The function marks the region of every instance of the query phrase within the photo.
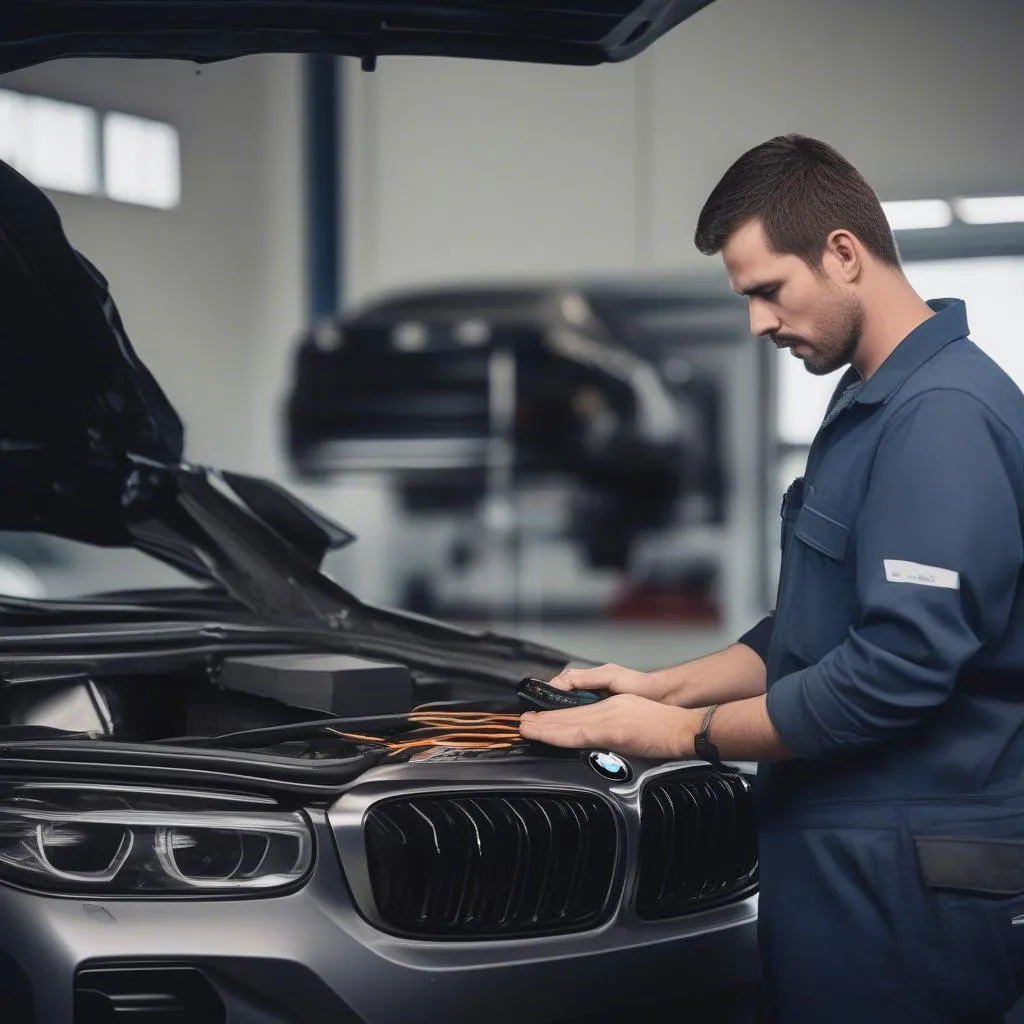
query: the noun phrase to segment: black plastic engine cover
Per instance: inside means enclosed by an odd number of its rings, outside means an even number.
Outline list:
[[[406,713],[412,708],[413,686],[411,674],[407,666],[336,654],[288,654],[225,659],[219,681],[224,688],[276,700],[294,707],[302,707],[339,717],[363,717]]]

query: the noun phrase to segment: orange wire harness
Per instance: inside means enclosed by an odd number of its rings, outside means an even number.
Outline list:
[[[474,750],[489,750],[508,749],[521,740],[518,723],[520,718],[519,714],[499,714],[484,712],[438,710],[423,706],[412,710],[406,717],[416,728],[401,740],[365,734],[346,732],[327,727],[330,732],[347,739],[382,746],[388,750],[388,756],[394,756],[403,752],[422,748],[439,747]]]

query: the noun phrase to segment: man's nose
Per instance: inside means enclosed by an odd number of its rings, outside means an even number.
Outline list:
[[[757,337],[762,337],[776,333],[780,330],[781,326],[779,319],[763,303],[752,302],[749,307],[750,332]]]

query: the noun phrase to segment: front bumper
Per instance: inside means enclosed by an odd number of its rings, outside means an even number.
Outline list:
[[[626,891],[607,923],[588,932],[553,937],[480,942],[428,942],[391,936],[368,922],[353,900],[351,857],[345,855],[345,820],[360,799],[353,791],[327,811],[310,811],[318,853],[308,885],[288,895],[228,900],[95,900],[45,896],[0,886],[0,992],[25,992],[32,1008],[20,1018],[2,1014],[5,1024],[92,1024],[75,1016],[75,977],[81,968],[138,965],[187,965],[199,970],[225,1004],[227,1024],[396,1024],[415,1021],[536,1024],[560,1021],[653,1019],[669,1007],[692,1008],[700,993],[729,993],[757,983],[756,897],[678,919],[650,923],[637,918]]]

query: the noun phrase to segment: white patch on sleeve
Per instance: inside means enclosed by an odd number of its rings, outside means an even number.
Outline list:
[[[960,590],[960,580],[958,572],[938,567],[907,561],[885,559],[883,563],[887,581],[894,583],[904,583],[955,590]]]

